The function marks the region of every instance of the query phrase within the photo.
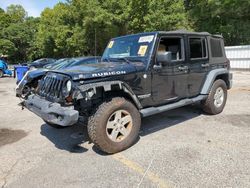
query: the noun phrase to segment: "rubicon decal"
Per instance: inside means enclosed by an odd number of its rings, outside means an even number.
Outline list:
[[[93,72],[92,77],[100,77],[104,76],[117,75],[126,74],[126,71],[113,71],[111,72],[106,72],[98,73],[94,73]]]

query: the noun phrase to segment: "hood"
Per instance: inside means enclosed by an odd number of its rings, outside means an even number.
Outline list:
[[[50,71],[52,72],[56,72],[66,74],[71,76],[73,80],[86,79],[91,79],[95,78],[108,77],[118,75],[122,75],[129,74],[134,72],[141,71],[145,69],[145,67],[144,63],[140,62],[133,62],[129,63],[125,62],[100,62],[102,63],[93,64],[89,64],[78,66],[56,71]]]

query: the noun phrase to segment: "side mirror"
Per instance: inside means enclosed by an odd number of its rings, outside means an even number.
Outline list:
[[[165,64],[166,63],[170,63],[172,60],[172,52],[166,51],[168,52],[159,52],[158,51],[157,56],[156,60],[157,58],[157,62]]]

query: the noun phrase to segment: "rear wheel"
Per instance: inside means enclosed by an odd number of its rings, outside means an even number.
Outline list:
[[[3,72],[4,71],[0,70],[0,78],[4,77],[3,76]]]
[[[207,99],[204,102],[203,100],[202,106],[203,110],[209,114],[213,115],[218,114],[222,112],[225,106],[227,98],[227,88],[226,84],[223,80],[219,79],[220,80],[216,80],[213,84]]]
[[[130,102],[125,99],[120,97],[115,97],[111,101],[102,103],[96,110],[90,118],[89,116],[88,127],[88,133],[90,138],[96,146],[106,153],[116,153],[126,149],[135,143],[139,133],[141,122],[141,118],[139,112],[135,106]]]

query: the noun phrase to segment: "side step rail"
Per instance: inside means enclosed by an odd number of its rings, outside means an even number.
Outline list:
[[[191,104],[201,101],[207,98],[207,95],[200,95],[198,96],[193,98],[185,99],[179,101],[175,103],[165,105],[157,107],[151,107],[140,110],[142,117],[146,117],[149,116],[163,112],[174,109]]]

